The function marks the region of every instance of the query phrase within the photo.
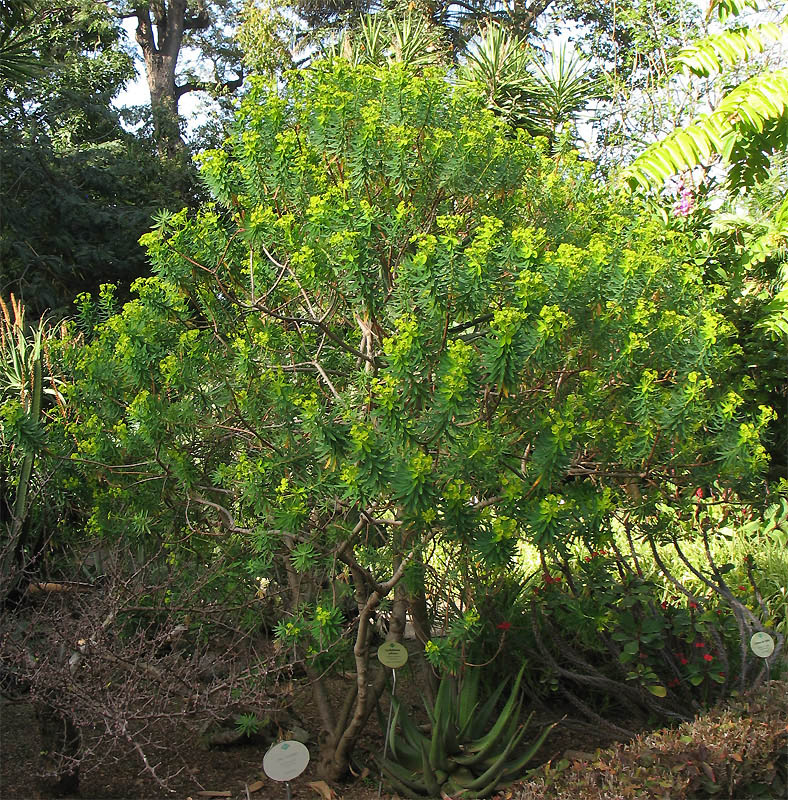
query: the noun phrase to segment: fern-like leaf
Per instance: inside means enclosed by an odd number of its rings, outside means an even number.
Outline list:
[[[712,0],[709,6],[707,14],[707,20],[714,14],[718,16],[719,20],[723,22],[729,18],[741,15],[745,9],[750,8],[756,10],[758,9],[758,0]]]
[[[740,185],[760,175],[761,162],[782,143],[788,118],[788,70],[777,70],[752,77],[730,92],[711,115],[701,117],[690,125],[676,130],[660,141],[647,148],[623,174],[633,188],[637,186],[647,189],[660,186],[664,180],[682,171],[706,164],[718,156],[732,167],[733,185]],[[758,153],[746,143],[756,140]]]
[[[720,72],[725,65],[733,65],[750,59],[753,55],[764,52],[768,47],[784,39],[788,34],[788,23],[767,23],[751,28],[740,28],[708,36],[694,44],[682,49],[673,60],[678,71],[704,77]]]

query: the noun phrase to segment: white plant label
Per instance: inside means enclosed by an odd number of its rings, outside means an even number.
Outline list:
[[[273,780],[281,782],[287,782],[298,776],[306,769],[310,758],[308,749],[305,745],[297,741],[283,741],[272,748],[264,755],[263,768],[266,774]]]
[[[387,642],[380,646],[378,650],[378,660],[385,666],[392,669],[396,669],[403,666],[408,661],[408,651],[403,645],[393,641]]]
[[[764,632],[757,632],[751,637],[750,646],[753,653],[760,658],[768,658],[773,652],[775,647],[773,638],[768,634]]]

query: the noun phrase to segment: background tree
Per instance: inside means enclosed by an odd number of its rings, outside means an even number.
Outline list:
[[[784,10],[772,21],[748,18],[745,11],[760,10],[757,2],[740,3],[733,0],[710,2],[706,19],[717,17],[727,28],[687,44],[671,62],[676,79],[707,77],[713,85],[722,85],[721,98],[707,113],[672,131],[645,149],[622,175],[638,191],[660,193],[670,180],[677,181],[681,195],[676,208],[700,234],[701,249],[714,254],[719,273],[725,275],[732,288],[727,316],[736,325],[745,357],[742,366],[760,386],[764,402],[783,409],[788,388],[779,364],[788,334],[788,274],[784,265],[787,245],[784,154],[788,143],[788,70],[779,68],[779,44],[788,31]],[[775,419],[771,429],[774,475],[786,474],[786,431],[784,421]],[[710,197],[723,206],[719,213],[709,213],[703,199]],[[767,58],[774,49],[778,51],[776,61]],[[751,69],[743,73],[737,69],[743,65]]]
[[[30,57],[39,65],[35,73],[13,74],[0,84],[0,158],[4,167],[0,171],[3,212],[0,222],[0,293],[5,296],[12,292],[26,304],[28,315],[38,315],[47,308],[61,314],[80,291],[96,291],[102,282],[111,281],[126,286],[149,270],[137,239],[150,225],[151,213],[162,207],[179,208],[191,202],[195,188],[189,169],[151,157],[151,142],[124,130],[112,102],[133,74],[133,64],[122,43],[122,34],[117,20],[104,5],[91,2],[64,5],[46,0],[36,4],[29,22]]]
[[[237,24],[238,7],[230,0],[208,3],[201,0],[191,3],[186,0],[163,0],[159,2],[129,4],[120,8],[120,16],[136,18],[135,39],[142,52],[146,78],[150,94],[155,140],[161,154],[170,157],[183,156],[185,152],[181,132],[179,101],[185,94],[195,91],[205,91],[217,94],[236,91],[243,82],[241,55],[227,29]],[[199,53],[198,70],[190,69],[182,63],[184,54],[189,48]]]

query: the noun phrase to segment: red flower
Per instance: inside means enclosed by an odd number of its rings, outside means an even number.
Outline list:
[[[698,604],[696,602],[692,601],[690,601],[689,604],[688,603],[690,609],[696,609],[698,608]]]
[[[663,601],[661,604],[662,609],[665,610],[668,608],[668,605],[666,601]]]
[[[696,642],[695,645],[696,648],[703,648],[705,647],[705,643],[703,642]]]
[[[737,587],[739,591],[746,591],[747,589],[748,588],[742,585],[740,585]]]
[[[672,678],[668,683],[668,687],[673,688],[679,685],[681,681],[677,678]]]
[[[682,656],[680,658],[680,663],[683,665],[687,665],[688,661],[686,657]]]
[[[704,658],[705,661],[709,662],[713,661],[713,656],[709,654],[704,654],[703,658]]]
[[[511,627],[511,623],[507,621],[506,621],[499,623],[496,627],[500,630],[505,631],[509,630]]]

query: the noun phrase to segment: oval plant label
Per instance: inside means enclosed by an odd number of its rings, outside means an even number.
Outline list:
[[[750,646],[753,653],[757,656],[763,658],[768,658],[773,652],[775,647],[773,638],[768,634],[764,632],[757,632],[751,637]]]
[[[293,779],[302,773],[306,768],[310,758],[308,749],[300,741],[282,741],[272,748],[264,755],[263,768],[267,776],[276,781],[285,782]]]
[[[408,651],[403,645],[393,641],[387,642],[380,646],[378,650],[378,659],[383,665],[392,669],[396,669],[403,666],[408,661]]]

